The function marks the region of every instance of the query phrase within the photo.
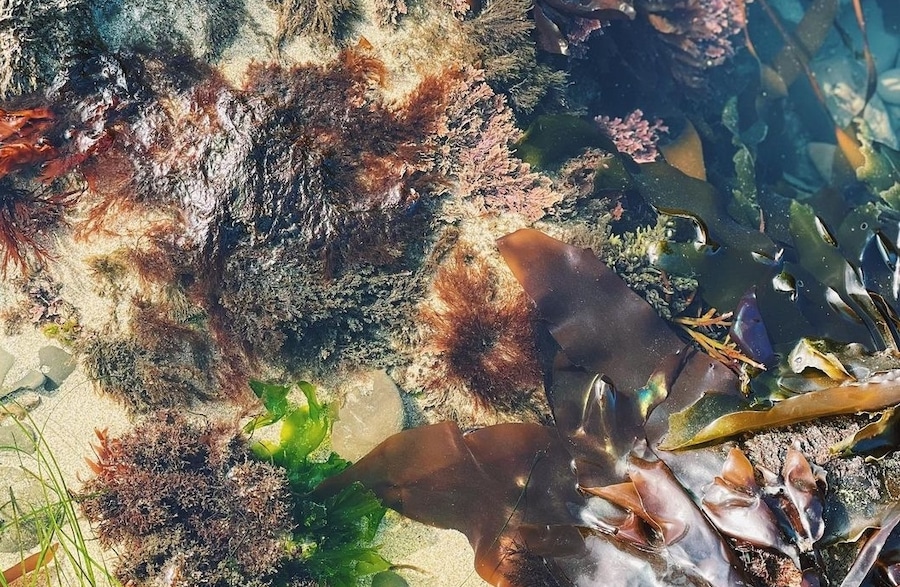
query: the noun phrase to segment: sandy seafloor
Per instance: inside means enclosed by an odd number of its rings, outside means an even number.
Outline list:
[[[63,475],[68,488],[76,491],[91,473],[85,459],[93,457],[91,444],[95,439],[95,430],[107,429],[111,435],[121,434],[132,424],[122,407],[100,393],[79,365],[58,389],[51,392],[38,389],[39,405],[29,412],[30,426],[39,431]],[[459,532],[428,527],[389,511],[377,540],[385,558],[398,566],[397,572],[412,586],[447,587],[474,587],[487,584],[474,572],[474,555],[465,537]],[[76,307],[81,324],[102,325],[113,321],[114,308],[109,299],[100,296],[84,262],[90,255],[111,251],[124,242],[119,238],[93,238],[87,242],[74,239],[71,234],[59,231],[48,270],[62,287],[60,297]],[[409,67],[411,60],[440,68],[443,56],[430,54],[441,47],[421,47],[409,41],[410,29],[402,29],[397,38],[384,38],[385,31],[363,18],[358,23],[351,37],[368,39],[387,66],[391,77],[386,92],[402,95],[415,84],[422,72],[421,67]],[[245,70],[251,63],[267,59],[264,35],[273,35],[276,25],[276,15],[263,0],[246,0],[245,5],[249,17],[216,66],[231,82],[240,85]],[[14,336],[5,335],[0,327],[0,347],[12,355],[15,361],[0,388],[4,389],[31,370],[39,369],[38,350],[46,345],[61,346],[30,324],[25,324]],[[283,63],[326,62],[337,54],[338,46],[313,45],[301,38],[285,46],[282,55]],[[111,572],[115,564],[116,554],[101,549],[86,521],[82,521],[82,527],[91,555],[99,561],[105,561]],[[228,420],[235,410],[226,404],[195,404],[188,410]],[[33,550],[22,553],[0,553],[0,568],[8,568]],[[0,450],[0,465],[16,466],[21,460],[14,452]],[[123,230],[126,242],[141,233],[142,219],[133,217],[131,230]],[[119,23],[110,23],[108,35],[113,38],[130,33]],[[0,306],[7,307],[11,300],[8,284],[0,284]],[[183,33],[191,34],[191,16],[186,11],[181,22],[175,14],[176,26],[181,23]],[[126,288],[138,292],[142,286],[136,279]],[[55,568],[49,585],[60,584]],[[69,573],[67,584],[82,585]],[[21,393],[15,393],[3,401],[22,399]],[[65,556],[56,556],[66,573]],[[0,491],[5,491],[7,484],[0,478]],[[117,217],[117,227],[126,225]],[[330,390],[321,389],[327,398]],[[32,584],[27,577],[24,584]]]

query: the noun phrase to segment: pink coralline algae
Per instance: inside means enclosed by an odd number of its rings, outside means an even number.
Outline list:
[[[643,112],[637,108],[623,119],[618,117],[598,116],[594,119],[600,128],[614,143],[619,152],[629,155],[638,163],[646,163],[655,161],[658,156],[657,145],[661,133],[668,133],[668,127],[659,119],[655,119],[652,123],[644,118]]]
[[[746,27],[746,13],[744,0],[646,0],[637,5],[640,11],[660,36],[674,51],[672,63],[672,74],[690,87],[702,87],[699,71],[722,64],[736,52],[731,39]]]
[[[502,95],[496,94],[484,80],[482,70],[462,71],[456,84],[449,90],[450,99],[442,129],[437,132],[434,149],[438,154],[432,164],[432,170],[455,181],[455,192],[463,199],[471,203],[478,213],[517,213],[530,222],[540,219],[563,196],[553,190],[550,179],[516,157],[511,146],[521,138],[522,132],[516,127],[513,112]]]

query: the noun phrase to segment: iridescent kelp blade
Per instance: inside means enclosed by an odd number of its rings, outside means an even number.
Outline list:
[[[703,354],[684,350],[685,344],[651,306],[635,293],[589,250],[576,248],[533,229],[522,229],[498,240],[499,250],[530,298],[535,302],[539,315],[568,359],[588,372],[602,374],[618,391],[640,404],[643,418],[665,397],[665,408],[650,414],[646,431],[651,444],[665,431],[667,424],[666,412],[684,407],[706,392],[739,395],[736,377],[727,367]],[[584,389],[568,389],[574,396],[567,398],[562,391],[551,387],[550,398],[558,424],[564,430],[581,417],[581,413],[566,415],[561,412],[562,406],[580,404]]]
[[[642,387],[663,359],[683,346],[679,338],[645,301],[638,296],[589,250],[576,248],[535,230],[523,229],[498,240],[498,247],[504,259],[529,296],[535,302],[540,316],[547,324],[552,335],[572,362],[590,371],[603,373],[618,390],[634,390]]]
[[[444,423],[407,430],[390,437],[341,474],[328,480],[317,489],[317,493],[330,493],[350,483],[359,482],[377,494],[385,505],[408,517],[430,525],[459,530],[467,536],[476,554],[476,567],[481,576],[494,585],[517,572],[518,558],[510,556],[511,549],[535,546],[545,556],[576,555],[584,545],[575,526],[585,499],[577,492],[570,465],[571,459],[555,429],[534,424],[502,424],[463,434],[454,422]]]

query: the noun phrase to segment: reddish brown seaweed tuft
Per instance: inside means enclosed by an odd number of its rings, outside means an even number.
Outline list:
[[[123,583],[147,584],[166,575],[188,578],[190,583],[229,586],[265,586],[285,556],[284,540],[292,526],[286,475],[268,464],[250,461],[246,442],[234,426],[193,421],[180,414],[163,411],[143,420],[131,431],[114,439],[104,431],[97,433],[96,459],[89,464],[96,475],[85,483],[77,499],[104,546],[122,548],[116,575]]]
[[[93,332],[80,341],[81,360],[87,373],[103,392],[122,404],[130,413],[144,413],[162,408],[187,407],[193,400],[208,398],[216,389],[216,370],[212,364],[216,349],[203,330],[172,317],[169,308],[135,299],[129,323],[132,333],[128,336]]]
[[[31,190],[18,185],[12,175],[30,168],[36,170],[43,164],[57,157],[57,152],[47,139],[47,134],[52,128],[55,117],[49,109],[42,107],[13,111],[0,109],[0,270],[4,275],[11,265],[24,273],[31,262],[41,263],[48,253],[43,238],[44,233],[59,222],[64,211],[72,202],[71,194],[57,194],[46,188]]]
[[[522,295],[504,296],[498,286],[494,272],[484,260],[461,248],[457,250],[436,275],[432,287],[436,297],[435,304],[424,307],[420,316],[429,334],[425,341],[429,350],[437,354],[437,362],[428,386],[432,390],[461,388],[471,394],[482,407],[510,408],[523,400],[517,394],[540,385],[541,377],[535,345],[533,305]]]

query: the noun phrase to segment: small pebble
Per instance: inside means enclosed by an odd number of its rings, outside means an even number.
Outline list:
[[[53,346],[43,346],[38,352],[41,370],[46,376],[45,390],[52,391],[58,388],[69,375],[75,370],[76,362],[73,355],[60,348]]]
[[[4,403],[0,407],[0,422],[9,417],[13,417],[20,420],[26,417],[28,413],[38,406],[42,402],[40,394],[33,392],[26,392]]]
[[[37,370],[32,369],[25,374],[22,378],[10,385],[9,389],[4,393],[0,394],[0,398],[20,390],[26,390],[35,391],[43,386],[46,381],[44,374]]]
[[[0,384],[2,384],[4,379],[14,363],[14,356],[9,353],[0,347]]]

